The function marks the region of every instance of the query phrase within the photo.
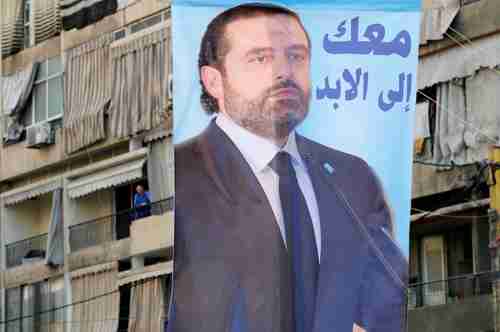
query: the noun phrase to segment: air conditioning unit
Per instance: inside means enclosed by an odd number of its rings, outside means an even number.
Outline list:
[[[40,148],[43,146],[55,143],[54,142],[54,137],[52,129],[50,123],[41,123],[43,124],[38,124],[27,128],[27,143],[26,148]]]

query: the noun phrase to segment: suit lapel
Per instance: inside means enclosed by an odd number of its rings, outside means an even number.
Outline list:
[[[353,313],[348,301],[353,301],[352,285],[355,280],[351,280],[354,276],[349,272],[353,271],[353,263],[348,256],[355,255],[356,245],[356,233],[353,221],[348,211],[349,207],[340,197],[335,179],[337,175],[331,160],[326,160],[327,156],[316,153],[309,142],[297,134],[297,144],[299,151],[307,166],[318,204],[321,232],[321,255],[316,305],[315,331],[327,329],[331,326],[340,327],[335,331],[343,331],[352,328],[352,319]],[[337,308],[335,314],[331,313],[331,308]]]
[[[202,156],[207,172],[220,192],[233,207],[242,206],[246,209],[259,209],[260,213],[269,224],[270,229],[280,233],[278,225],[270,204],[258,180],[247,162],[239,150],[225,133],[217,126],[213,120],[202,136],[199,144]]]
[[[286,306],[290,304],[289,297],[289,281],[282,276],[289,276],[287,253],[279,228],[270,204],[258,180],[241,153],[229,138],[213,121],[199,141],[203,163],[209,176],[228,203],[226,208],[232,211],[228,214],[233,217],[220,222],[228,223],[226,228],[232,228],[236,237],[250,241],[254,247],[247,260],[243,260],[239,263],[247,266],[241,270],[249,271],[238,280],[242,283],[241,301],[246,303],[242,308],[238,307],[238,300],[234,305],[247,313],[236,311],[236,317],[255,317],[245,322],[248,331],[257,332],[263,331],[274,332],[285,332],[290,330],[291,312]],[[259,253],[268,255],[265,260],[258,257]],[[255,271],[259,271],[265,277],[259,277]],[[233,251],[238,252],[241,247],[234,247]],[[266,296],[272,297],[265,301],[261,300]]]

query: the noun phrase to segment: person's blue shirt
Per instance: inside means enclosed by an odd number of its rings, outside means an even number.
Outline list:
[[[136,219],[142,218],[151,215],[151,196],[150,192],[146,191],[142,195],[138,193],[137,192],[134,196],[134,207],[136,211],[135,212]]]

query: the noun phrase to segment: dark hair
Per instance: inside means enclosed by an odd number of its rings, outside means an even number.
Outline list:
[[[214,18],[209,24],[202,38],[199,55],[198,64],[201,88],[202,90],[200,100],[203,109],[209,114],[217,113],[219,109],[216,99],[210,95],[203,84],[201,77],[201,68],[204,66],[212,66],[222,71],[224,70],[222,63],[225,55],[228,53],[230,46],[224,35],[226,26],[232,22],[239,19],[256,17],[262,15],[271,15],[284,14],[296,18],[306,35],[310,47],[310,39],[299,18],[296,13],[286,8],[273,5],[268,5],[253,3],[240,5],[225,11]]]

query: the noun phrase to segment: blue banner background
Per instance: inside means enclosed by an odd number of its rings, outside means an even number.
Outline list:
[[[303,135],[325,145],[362,157],[372,166],[382,183],[394,216],[397,241],[405,254],[408,256],[413,146],[413,122],[415,103],[416,71],[418,60],[418,44],[420,13],[420,1],[379,0],[355,1],[297,0],[284,2],[271,2],[285,5],[298,12],[311,38],[312,46],[311,73],[312,95],[309,115],[299,129]],[[210,118],[202,110],[199,102],[200,90],[197,61],[201,37],[207,25],[213,17],[228,7],[242,2],[229,0],[207,1],[176,0],[172,8],[173,30],[173,56],[174,141],[178,143],[201,132],[207,125]],[[333,54],[326,52],[323,46],[324,35],[328,34],[331,41],[349,41],[352,19],[359,18],[359,40],[367,40],[362,36],[368,26],[377,23],[385,27],[385,41],[391,41],[401,30],[406,30],[411,37],[411,49],[407,58],[396,54],[387,55]],[[380,93],[387,102],[389,90],[398,91],[400,74],[404,74],[404,99],[385,112],[379,104]],[[358,87],[356,98],[348,101],[344,92],[351,88],[343,74],[346,69],[355,78],[357,68],[361,74]],[[340,79],[341,95],[338,99],[318,98],[316,89],[324,89],[326,76],[332,89]],[[344,21],[348,32],[336,39],[339,26]],[[409,73],[411,76],[411,87],[407,86]]]

